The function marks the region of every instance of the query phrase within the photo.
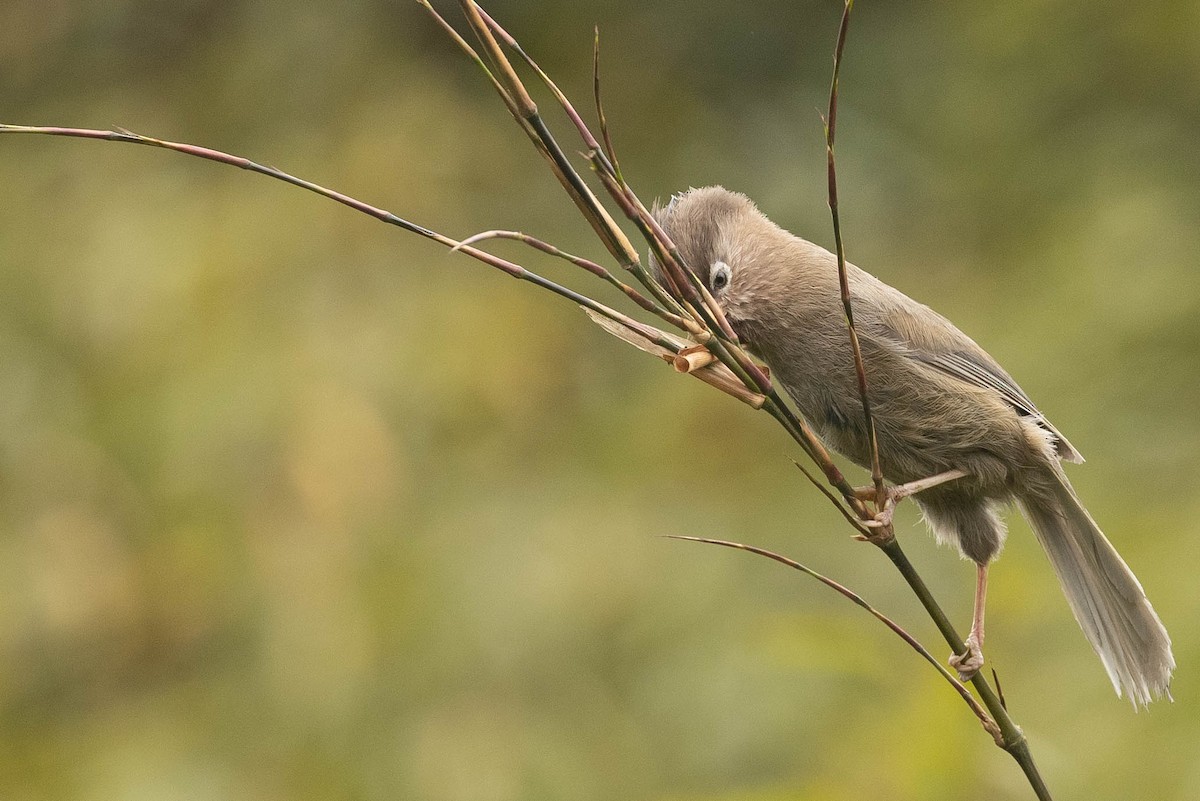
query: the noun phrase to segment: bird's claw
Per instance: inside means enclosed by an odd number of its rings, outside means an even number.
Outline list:
[[[886,530],[892,526],[894,511],[900,501],[914,494],[963,477],[967,475],[964,470],[954,469],[919,480],[892,486],[883,486],[881,491],[876,485],[853,488],[853,495],[858,501],[874,503],[876,509],[874,517],[861,521],[866,528]],[[872,540],[868,535],[859,539]]]
[[[981,646],[973,633],[965,642],[966,649],[963,654],[952,654],[948,660],[951,667],[957,671],[959,679],[964,683],[972,680],[982,667],[984,663],[984,658]]]
[[[873,518],[858,521],[863,528],[863,532],[852,536],[856,541],[872,543],[878,545],[883,545],[895,537],[892,528],[892,508],[885,508],[885,510],[876,514]]]
[[[894,494],[895,487],[888,487],[884,488],[885,497],[882,503],[876,502],[877,494],[875,487],[861,487],[854,490],[855,496],[861,501],[874,502],[876,510],[873,516],[860,521],[863,526],[869,530],[866,534],[858,535],[854,538],[863,541],[872,541],[889,538],[890,530],[893,523],[893,517],[896,506],[900,498]]]

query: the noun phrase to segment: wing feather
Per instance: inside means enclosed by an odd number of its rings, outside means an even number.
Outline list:
[[[1083,458],[1064,436],[1052,425],[1010,375],[978,345],[942,316],[896,291],[891,304],[879,321],[881,328],[878,333],[893,343],[901,352],[945,374],[979,387],[993,391],[1022,416],[1030,417],[1039,426],[1054,435],[1057,454],[1065,461],[1081,463]],[[930,336],[929,322],[941,329],[940,336]],[[926,312],[920,315],[923,324],[917,324],[917,309]]]

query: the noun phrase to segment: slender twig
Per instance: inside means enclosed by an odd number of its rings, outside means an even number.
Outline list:
[[[614,162],[609,161],[605,151],[564,92],[510,33],[476,3],[471,3],[480,18],[495,36],[516,53],[537,76],[550,92],[573,125],[590,154],[596,154],[598,169],[605,175],[610,176],[620,183],[624,183]],[[610,250],[624,269],[629,271],[667,308],[680,313],[684,311],[646,269],[634,252],[627,250],[615,253]],[[541,145],[552,152],[561,150],[544,124],[539,127],[534,123]],[[615,223],[603,208],[597,204],[597,209],[604,214],[603,220],[593,221],[593,226],[615,227]],[[607,148],[612,151],[601,110],[600,120]],[[513,70],[508,79],[520,83],[520,79]],[[565,171],[574,171],[568,164],[559,166]],[[533,116],[527,119],[533,123]],[[534,115],[540,121],[540,115]]]
[[[594,30],[593,65],[593,91],[595,108],[603,142],[603,150],[612,166],[613,172],[620,183],[625,184],[612,142],[602,101],[600,74],[600,37],[598,25]]]
[[[831,502],[848,522],[852,526],[859,532],[858,537],[862,539],[869,539],[871,531],[843,505],[841,499],[824,484],[819,481],[814,474],[800,462],[792,459],[794,465],[800,470],[807,480]]]
[[[500,83],[492,69],[471,46],[432,6],[427,0],[415,0],[432,16],[435,21],[468,58],[482,70],[507,107],[510,113],[538,148],[541,155],[549,160],[549,154],[537,139],[528,123],[522,115],[515,100],[505,87]]]
[[[503,63],[508,69],[505,75],[506,81],[519,89],[520,103],[477,52],[427,0],[416,0],[461,50],[483,71],[510,113],[538,151],[547,161],[553,173],[608,250],[622,266],[634,272],[658,300],[670,309],[676,306],[673,299],[659,288],[646,283],[652,280],[640,265],[636,252],[622,232],[562,155],[560,149],[543,140],[542,133],[549,133],[543,124],[536,129],[529,116],[538,118],[536,107],[506,59]],[[476,20],[484,13],[477,5],[473,5]],[[687,324],[688,330],[694,334],[699,330],[696,324]]]
[[[521,232],[501,230],[489,230],[471,236],[463,240],[458,247],[468,246],[491,239],[506,239],[520,242],[544,253],[569,262],[604,280],[617,288],[640,307],[660,317],[678,328],[686,329],[686,324],[683,319],[659,306],[632,287],[621,281],[608,270],[594,261],[570,254],[544,241]]]
[[[462,0],[461,4],[472,28],[499,74],[499,78],[505,89],[514,99],[521,115],[527,119],[538,114],[537,107],[520,80],[516,78],[516,74],[500,46],[489,32],[482,19],[482,12],[478,5],[470,0]]]
[[[669,238],[626,184],[616,179],[595,138],[565,95],[510,34],[471,0],[460,0],[476,33],[491,51],[500,48],[493,35],[498,36],[524,60],[546,84],[575,125],[589,152],[601,180],[610,195],[639,228],[666,269],[677,290],[686,289],[682,294],[683,309],[689,311],[708,328],[735,344],[737,338],[718,305],[692,271],[685,268]],[[768,401],[763,408],[781,421],[792,436],[821,466],[830,481],[835,484],[860,515],[864,513],[851,488],[810,429],[795,415],[772,387],[765,373],[738,347],[729,347],[714,340],[712,347],[715,353],[746,385],[768,394]],[[572,169],[530,100],[522,112],[563,173],[571,174]],[[519,95],[529,97],[519,78],[506,60],[493,59],[502,73],[502,82],[509,87],[522,86]],[[658,298],[657,283],[642,270],[634,269],[638,277]],[[595,229],[598,221],[591,220]]]
[[[476,11],[494,35],[500,38],[504,44],[518,54],[551,92],[570,120],[589,149],[601,150],[601,146],[566,95],[553,80],[524,49],[517,40],[481,7],[476,3],[472,3]]]
[[[732,347],[714,341],[710,346],[721,361],[739,377],[747,387],[753,387],[768,395],[768,403],[762,407],[782,422],[796,441],[821,465],[829,480],[839,487],[849,502],[862,514],[861,504],[815,436],[778,396],[766,375],[737,345],[737,337],[720,307],[691,270],[686,268],[669,238],[605,157],[603,150],[567,97],[508,32],[470,0],[463,0],[464,5],[470,5],[494,33],[523,58],[550,90],[574,124],[589,152],[596,172],[611,197],[637,226],[664,268],[665,273],[683,309],[689,311],[708,328],[733,343]],[[657,283],[638,264],[633,268],[637,277],[658,297],[662,298]],[[547,131],[543,132],[534,117],[527,116],[551,152],[559,150]],[[513,72],[506,80],[519,83],[519,79]]]
[[[539,152],[549,162],[552,171],[608,250],[623,265],[637,261],[637,254],[625,236],[567,160],[551,137],[548,143],[543,135],[549,133],[539,116],[535,105],[505,58],[500,65],[508,69],[497,75],[478,54],[432,6],[427,0],[416,0],[469,58],[484,70],[509,111]],[[478,35],[481,29],[484,33],[480,38],[499,49],[474,5],[464,0],[464,7]]]
[[[919,641],[891,619],[870,605],[859,595],[838,582],[823,575],[801,563],[764,548],[726,540],[680,535],[667,535],[673,539],[717,545],[745,551],[771,559],[808,575],[834,590],[868,612],[902,639],[935,669],[957,692],[980,721],[986,731],[993,736],[999,746],[1003,744],[1002,735],[998,726],[961,681],[951,674]]]
[[[840,24],[834,57],[833,72],[829,96],[829,107],[825,125],[828,177],[828,202],[832,217],[841,297],[851,344],[867,435],[869,442],[872,478],[876,492],[876,508],[882,511],[885,500],[885,490],[878,445],[875,422],[872,416],[867,377],[857,330],[855,325],[839,214],[834,145],[835,141],[839,75],[849,22],[854,0],[846,0]]]
[[[637,225],[666,268],[676,291],[687,287],[691,292],[683,292],[680,300],[693,300],[692,304],[683,303],[682,309],[698,312],[698,319],[734,344],[737,338],[719,306],[693,272],[681,266],[681,260],[669,239],[625,183],[617,177],[598,142],[566,96],[536,62],[505,29],[471,0],[461,0],[470,22],[490,51],[499,47],[492,35],[498,36],[524,60],[550,90],[574,124],[589,152],[597,173],[610,195]],[[773,392],[768,377],[738,348],[722,348],[718,345],[715,349],[719,358],[748,385],[768,393]],[[525,108],[522,115],[533,126],[544,146],[553,154],[562,153],[535,108]],[[495,59],[507,86],[521,86],[521,96],[529,97],[518,77],[506,60]],[[661,299],[657,283],[638,263],[631,267],[641,282]],[[795,418],[776,394],[773,405],[783,409],[782,416]],[[559,164],[564,172],[571,169],[568,164]],[[792,425],[799,433],[803,426]],[[479,29],[481,22],[487,29]]]
[[[533,130],[537,138],[566,180],[568,189],[585,215],[614,255],[622,265],[639,264],[636,251],[623,232],[571,164],[547,126],[519,77],[508,61],[495,37],[492,26],[486,22],[478,5],[470,0],[460,0],[470,26],[488,51],[498,69],[500,82],[515,99],[518,112]]]
[[[605,161],[602,149],[569,100],[536,62],[503,27],[469,0],[462,0],[473,8],[491,31],[522,57],[554,95],[580,134],[603,185],[629,218],[637,225],[660,261],[676,295],[683,301],[683,309],[690,310],[709,327],[736,344],[737,338],[719,306],[693,272],[682,265],[678,252],[669,238],[624,181],[616,177],[614,168]],[[796,416],[773,388],[768,378],[739,347],[724,347],[719,343],[712,343],[716,355],[747,385],[767,394],[769,401],[763,408],[779,420],[810,457],[817,461],[829,481],[837,487],[861,516],[867,516],[851,487],[808,426]],[[562,152],[552,138],[535,123],[534,127],[550,152]],[[642,271],[634,269],[640,280],[658,297],[657,282]],[[520,78],[512,71],[505,80],[519,85]]]
[[[401,228],[463,253],[511,276],[538,286],[608,318],[641,330],[654,330],[624,314],[512,262],[481,250],[342,193],[246,158],[201,146],[158,139],[119,129],[113,130],[90,129],[50,126],[25,126],[0,123],[0,134],[35,134],[129,143],[160,148],[236,167],[263,175],[301,188],[335,201],[381,221]]]

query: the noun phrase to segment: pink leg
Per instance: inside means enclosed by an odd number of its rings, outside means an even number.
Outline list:
[[[971,630],[965,644],[967,648],[962,655],[955,654],[950,657],[949,662],[959,673],[960,680],[967,681],[974,677],[984,663],[982,648],[984,637],[984,620],[988,566],[980,563],[977,567],[977,581]]]

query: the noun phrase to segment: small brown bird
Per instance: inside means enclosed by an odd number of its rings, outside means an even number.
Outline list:
[[[881,463],[889,483],[926,487],[913,496],[939,541],[952,544],[979,567],[975,609],[967,653],[950,660],[967,677],[982,666],[983,612],[988,564],[998,555],[1007,533],[999,508],[1015,500],[1041,542],[1079,624],[1097,652],[1118,694],[1127,693],[1136,707],[1168,693],[1174,663],[1169,636],[1135,576],[1081,504],[1059,463],[1084,460],[994,359],[944,317],[852,265],[847,266],[853,309],[867,375]],[[774,225],[747,197],[718,186],[684,192],[654,214],[688,265],[711,292],[741,340],[762,357],[808,421],[827,444],[863,467],[870,464],[869,444],[839,288],[835,255]]]

